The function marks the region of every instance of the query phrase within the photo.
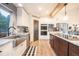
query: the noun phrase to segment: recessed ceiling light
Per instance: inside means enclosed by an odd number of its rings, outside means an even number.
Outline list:
[[[43,9],[40,7],[37,9],[40,11]]]
[[[46,11],[46,15],[47,14],[50,12]]]
[[[20,7],[24,6],[20,3],[17,5]]]

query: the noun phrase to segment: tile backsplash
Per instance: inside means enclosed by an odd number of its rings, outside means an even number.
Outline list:
[[[18,26],[18,32],[21,33],[27,33],[29,31],[28,28],[29,27],[23,26]]]

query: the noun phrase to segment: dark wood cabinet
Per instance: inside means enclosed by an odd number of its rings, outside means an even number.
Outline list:
[[[73,44],[69,43],[69,56],[79,56],[79,47]]]
[[[56,55],[61,56],[67,56],[68,54],[68,42],[56,36],[52,35],[50,35],[51,40],[50,38],[50,44],[54,51],[55,51]],[[52,36],[53,36],[53,37],[52,38]]]
[[[59,52],[59,42],[58,37],[54,36],[54,48],[53,48],[57,56],[58,54],[59,56],[58,50]]]
[[[50,35],[51,40],[50,38],[50,44],[54,51],[55,51],[56,55],[61,56],[79,56],[79,46],[73,44],[69,42],[64,40],[64,39],[54,35]]]
[[[49,41],[52,49],[53,49],[54,43],[53,44],[54,39],[53,35],[50,34],[50,41]]]
[[[54,42],[54,50],[56,54],[56,55],[61,56],[67,56],[68,54],[68,42],[56,36],[53,37],[55,37]]]
[[[59,47],[58,51],[59,49],[58,53],[59,51],[58,55],[61,56],[67,56],[68,54],[68,42],[64,40],[63,41],[60,37],[59,39]]]

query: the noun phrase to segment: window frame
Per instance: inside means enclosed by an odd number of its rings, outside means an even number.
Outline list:
[[[14,13],[15,12],[13,12],[6,7],[4,7],[4,6],[0,4],[0,9],[2,9],[10,14],[9,25],[9,27],[13,25],[14,24],[14,20],[13,22],[12,19],[14,17],[12,17]],[[8,35],[7,33],[6,36]],[[5,31],[4,33],[6,33]],[[12,23],[12,24],[11,25],[11,23]],[[8,31],[7,30],[7,32],[8,32]]]

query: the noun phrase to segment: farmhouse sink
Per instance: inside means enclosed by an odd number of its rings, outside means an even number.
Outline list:
[[[0,46],[1,46],[9,42],[11,40],[0,39]]]
[[[19,46],[18,45],[26,40],[25,37],[19,36],[10,36],[2,38],[2,40],[5,39],[5,41],[10,40],[14,41],[13,42],[13,47]]]
[[[3,38],[5,39],[12,39],[21,38],[21,36],[10,36],[8,37]]]

